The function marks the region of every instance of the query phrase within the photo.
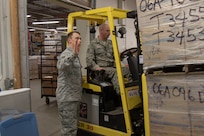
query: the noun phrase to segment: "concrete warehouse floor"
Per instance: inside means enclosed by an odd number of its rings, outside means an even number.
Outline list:
[[[36,79],[34,80],[30,80],[31,96],[31,103],[32,113],[33,111],[36,115],[38,126],[40,136],[60,136],[60,121],[58,115],[56,98],[54,97],[49,97],[50,101],[50,105],[46,104],[45,99],[45,97],[41,98],[41,83],[40,79]]]

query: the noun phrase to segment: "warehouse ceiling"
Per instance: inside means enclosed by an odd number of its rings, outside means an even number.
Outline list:
[[[27,0],[27,14],[32,16],[27,18],[28,22],[28,27],[32,28],[32,27],[48,29],[55,29],[58,27],[66,27],[67,25],[67,17],[69,13],[77,11],[83,11],[89,9],[91,9],[92,1],[90,0]],[[47,21],[59,21],[59,23],[53,24],[46,24],[34,25],[33,22],[37,22]]]

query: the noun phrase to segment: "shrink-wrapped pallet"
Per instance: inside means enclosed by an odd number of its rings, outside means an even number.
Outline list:
[[[144,69],[167,66],[172,65],[179,65],[195,63],[204,63],[204,22],[204,1],[202,0],[141,0],[137,0],[137,10],[138,14],[139,28],[141,33],[142,47],[144,62]]]
[[[194,72],[192,73],[177,73],[153,74],[147,75],[148,100],[149,110],[148,108],[150,119],[150,126],[151,136],[159,136],[163,135],[168,136],[202,136],[204,132],[204,91],[204,85],[203,80],[204,72]]]

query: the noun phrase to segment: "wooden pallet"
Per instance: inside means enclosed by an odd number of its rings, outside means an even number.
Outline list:
[[[159,73],[172,73],[179,72],[183,72],[187,73],[192,72],[204,71],[204,64],[185,64],[183,65],[175,65],[169,66],[159,67],[151,68],[145,71],[147,72],[144,73],[148,74]]]

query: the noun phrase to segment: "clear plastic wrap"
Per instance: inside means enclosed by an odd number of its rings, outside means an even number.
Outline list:
[[[204,132],[204,85],[203,80],[204,72],[195,72],[187,74],[183,73],[176,73],[158,74],[146,75],[147,79],[148,96],[149,104],[150,126],[151,136],[202,136]]]
[[[165,66],[174,65],[197,63],[197,64],[204,63],[204,22],[204,1],[202,0],[136,0],[139,24],[139,28],[141,33],[142,47],[144,62],[144,70],[151,68],[157,67],[161,67]]]

